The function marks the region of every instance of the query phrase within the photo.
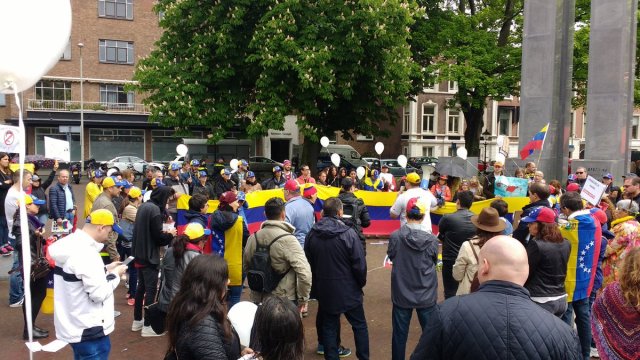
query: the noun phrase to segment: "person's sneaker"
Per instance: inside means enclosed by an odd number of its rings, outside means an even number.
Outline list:
[[[593,358],[600,358],[597,348],[591,347],[590,352],[590,357]]]
[[[131,331],[139,331],[143,329],[144,325],[143,326],[144,322],[143,320],[137,320],[139,321],[134,320],[131,327]]]
[[[143,326],[141,333],[141,336],[144,337],[152,337],[163,336],[165,333],[158,334],[153,330],[151,326]]]
[[[12,252],[7,249],[6,246],[2,246],[4,247],[0,247],[0,253],[1,255],[6,257],[12,255]]]
[[[5,247],[8,251],[12,251],[11,252],[15,250],[10,244],[6,244]]]
[[[136,305],[135,304],[135,300],[134,298],[130,298],[127,300],[127,304],[130,306]]]
[[[23,305],[24,301],[24,297],[23,297],[18,301],[10,304],[9,307],[14,308],[21,307]]]
[[[324,348],[322,344],[318,344],[316,353],[319,355],[324,355]]]
[[[338,353],[339,357],[347,357],[351,355],[351,350],[348,348],[342,347],[344,346],[339,346]]]

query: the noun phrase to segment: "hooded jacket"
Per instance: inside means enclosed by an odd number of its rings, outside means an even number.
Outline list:
[[[527,223],[520,221],[517,228],[513,232],[512,236],[521,242],[526,247],[527,236],[529,235],[529,232]],[[551,207],[549,202],[546,198],[545,200],[541,200],[531,203],[527,205],[522,208],[522,213],[520,216],[521,219],[527,216],[536,208],[540,206]]]
[[[207,214],[203,214],[198,211],[188,210],[184,215],[187,222],[187,224],[192,223],[197,223],[203,226],[203,228],[206,228],[208,224],[209,220],[209,216]]]
[[[403,308],[426,308],[436,304],[437,296],[437,278],[436,267],[438,251],[438,241],[436,236],[423,230],[421,225],[407,224],[391,234],[387,251],[389,258],[393,263],[391,278],[391,298],[394,305]]]
[[[160,287],[160,291],[158,297],[158,309],[166,313],[167,313],[170,304],[179,290],[182,276],[187,266],[193,259],[201,254],[200,250],[195,244],[188,243],[182,257],[179,261],[176,260],[173,247],[169,248],[162,259],[161,272],[162,283]]]
[[[133,231],[133,239],[132,243],[133,255],[136,259],[136,263],[143,266],[151,265],[156,266],[160,264],[160,259],[158,247],[168,245],[171,241],[173,237],[171,234],[163,232],[163,211],[166,207],[167,201],[173,192],[171,188],[167,187],[158,187],[151,194],[150,200],[142,204],[138,209]]]
[[[49,254],[56,263],[54,278],[56,289],[54,293],[54,319],[57,339],[72,343],[98,339],[111,333],[114,329],[114,299],[113,292],[119,283],[120,277],[115,274],[107,273],[99,253],[103,246],[82,230],[78,229],[73,233],[57,241],[49,246]]]
[[[229,277],[231,286],[235,286],[242,285],[242,261],[243,251],[249,234],[248,229],[242,218],[236,212],[217,210],[211,215],[209,228],[212,232],[211,251],[226,260],[229,268]]]
[[[312,271],[312,291],[321,304],[323,311],[329,314],[340,314],[363,304],[363,293],[362,289],[366,284],[367,267],[364,252],[359,238],[354,229],[346,225],[338,217],[324,217],[313,226],[306,239],[304,250]]]

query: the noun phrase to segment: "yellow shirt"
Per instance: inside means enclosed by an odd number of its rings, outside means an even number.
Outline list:
[[[85,193],[84,212],[84,218],[88,217],[91,212],[92,207],[95,200],[102,192],[102,186],[95,183],[92,181],[87,184]]]

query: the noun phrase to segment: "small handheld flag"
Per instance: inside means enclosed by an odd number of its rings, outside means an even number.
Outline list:
[[[520,156],[523,161],[532,154],[533,154],[534,150],[543,150],[544,143],[549,125],[549,123],[543,127],[541,131],[535,134],[531,141],[530,141],[524,146],[520,152]]]

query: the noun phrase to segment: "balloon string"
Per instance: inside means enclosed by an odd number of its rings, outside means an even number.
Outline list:
[[[24,294],[24,306],[27,330],[29,338],[29,342],[33,342],[33,327],[31,305],[32,301],[30,287],[31,261],[31,251],[25,251],[25,249],[30,249],[31,241],[29,237],[28,221],[24,199],[26,194],[22,185],[24,182],[24,162],[26,149],[25,134],[25,128],[23,120],[23,115],[21,103],[19,95],[19,91],[14,82],[8,87],[13,88],[16,105],[18,110],[19,126],[18,142],[19,156],[19,173],[20,195],[19,201],[20,223],[20,227],[23,247],[21,252],[23,267],[22,271]],[[33,359],[33,351],[28,346],[30,359]],[[12,229],[7,230],[12,231]]]

